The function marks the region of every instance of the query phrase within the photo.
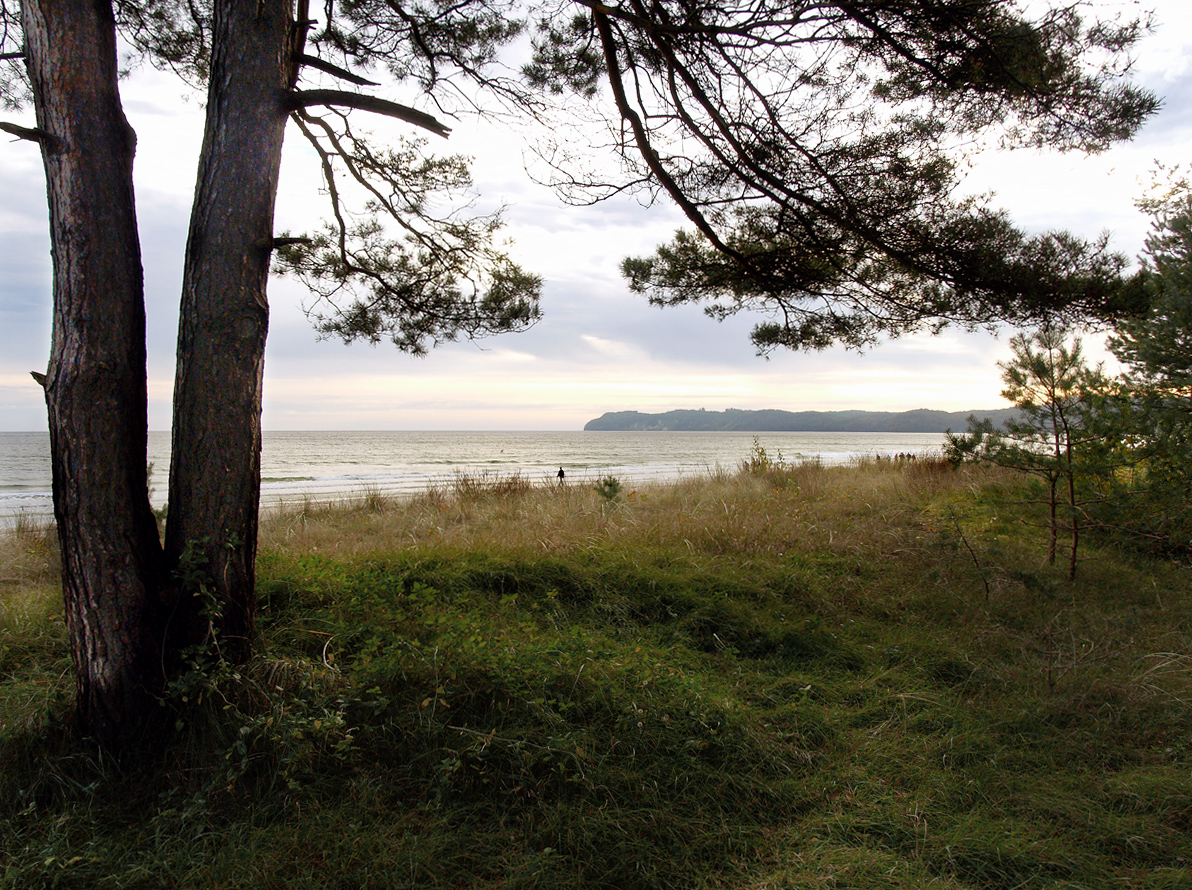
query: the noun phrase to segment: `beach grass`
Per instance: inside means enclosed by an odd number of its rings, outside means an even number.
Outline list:
[[[1075,583],[1046,563],[1046,542],[1020,480],[1005,471],[925,460],[826,466],[745,462],[742,468],[633,488],[471,476],[403,500],[366,493],[350,503],[301,503],[263,518],[259,560],[260,636],[257,659],[243,670],[214,666],[173,691],[201,704],[152,765],[129,769],[68,732],[71,679],[56,595],[52,537],[26,530],[3,541],[0,622],[0,887],[548,888],[1172,888],[1192,886],[1192,572],[1187,565],[1089,540]]]

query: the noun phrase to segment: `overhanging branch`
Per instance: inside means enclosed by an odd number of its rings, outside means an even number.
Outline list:
[[[722,240],[701,211],[688,197],[666,169],[650,141],[649,135],[640,115],[630,105],[624,86],[613,33],[606,14],[593,8],[593,20],[603,47],[606,69],[616,105],[623,120],[629,124],[636,144],[645,162],[660,184],[683,211],[686,216],[711,243],[724,254],[742,262],[745,258]]]
[[[376,97],[336,90],[306,90],[289,93],[289,106],[291,111],[317,106],[340,106],[358,109],[399,119],[420,127],[444,138],[449,135],[451,130],[431,115],[406,106]]]

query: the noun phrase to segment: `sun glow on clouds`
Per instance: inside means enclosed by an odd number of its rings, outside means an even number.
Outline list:
[[[674,408],[743,409],[781,406],[797,410],[829,410],[879,407],[894,411],[930,406],[953,411],[1000,406],[997,381],[985,372],[993,359],[968,366],[954,359],[925,373],[874,353],[825,361],[823,356],[779,356],[754,368],[704,372],[641,360],[612,359],[578,366],[567,361],[506,353],[456,350],[454,354],[417,361],[397,359],[386,371],[346,372],[315,379],[306,374],[274,370],[266,390],[265,427],[272,429],[368,428],[372,429],[575,429],[608,410],[668,411]],[[626,355],[633,350],[615,342],[608,345]],[[956,397],[956,386],[963,386],[966,396]]]
[[[579,338],[588,345],[600,355],[616,359],[640,358],[640,350],[635,349],[623,342],[585,334]]]

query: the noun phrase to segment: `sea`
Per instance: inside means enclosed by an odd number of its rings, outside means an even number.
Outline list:
[[[457,431],[313,432],[277,431],[263,435],[261,505],[263,511],[290,502],[346,500],[373,492],[393,496],[411,495],[437,485],[449,485],[457,474],[520,475],[534,483],[554,483],[561,468],[567,484],[591,484],[610,474],[624,483],[637,484],[702,474],[721,469],[734,470],[752,454],[755,438],[771,459],[794,463],[809,461],[835,464],[875,455],[939,453],[943,434],[795,432],[611,432],[581,431],[461,432]],[[20,518],[40,521],[52,519],[51,476],[48,433],[0,431],[0,527],[12,527]],[[150,495],[155,507],[166,503],[170,444],[168,432],[149,432]]]

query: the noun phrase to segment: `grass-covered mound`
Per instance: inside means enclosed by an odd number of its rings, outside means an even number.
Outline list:
[[[822,888],[1192,887],[1192,653],[1187,568],[1088,545],[1075,584],[1044,563],[1045,544],[1012,478],[925,462],[789,468],[755,461],[750,470],[632,491],[470,478],[407,502],[371,496],[352,506],[308,506],[267,520],[260,549],[260,656],[241,671],[198,659],[167,705],[190,715],[179,738],[135,771],[99,755],[65,729],[71,679],[57,602],[54,549],[44,534],[28,528],[6,540],[0,563],[0,886],[258,888]]]

